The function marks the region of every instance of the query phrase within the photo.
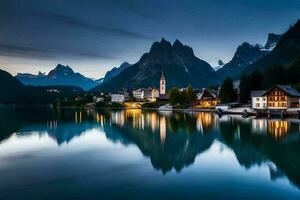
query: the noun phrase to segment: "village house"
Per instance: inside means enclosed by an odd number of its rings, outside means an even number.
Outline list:
[[[264,95],[266,91],[264,90],[254,90],[256,91],[251,91],[251,104],[253,109],[267,109],[267,97],[265,96]]]
[[[194,107],[205,108],[214,108],[219,102],[220,104],[220,100],[218,96],[218,92],[212,89],[204,88],[197,93],[195,94],[197,95],[196,106]]]
[[[265,96],[267,96],[267,103],[268,109],[279,109],[294,108],[298,108],[299,106],[300,93],[296,90],[290,86],[286,85],[275,85],[264,93]]]
[[[159,97],[159,91],[155,88],[150,87],[146,88],[140,88],[133,91],[133,97],[137,99],[138,100],[157,101],[156,100],[156,98]]]
[[[111,102],[119,103],[123,103],[125,100],[125,95],[123,94],[111,94]]]
[[[144,90],[141,88],[137,88],[139,89],[133,90],[132,94],[133,92],[133,97],[138,100],[144,100]]]
[[[93,97],[93,101],[96,103],[101,102],[107,102],[111,100],[111,96],[107,93],[102,93],[98,94]]]
[[[251,91],[252,107],[254,109],[280,109],[295,108],[299,108],[300,93],[296,90],[290,86],[286,85],[276,85],[266,91]]]

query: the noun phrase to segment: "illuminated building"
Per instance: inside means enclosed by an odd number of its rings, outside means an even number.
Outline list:
[[[203,88],[197,95],[196,106],[194,107],[205,108],[214,108],[219,102],[220,104],[220,98],[219,100],[217,91],[211,89],[205,88]]]
[[[299,106],[300,93],[294,89],[290,86],[286,85],[276,85],[264,92],[260,91],[252,91],[251,95],[252,99],[252,108],[257,109],[262,109],[266,108],[271,109],[281,109],[294,108],[298,108]]]
[[[166,79],[165,79],[163,71],[162,70],[160,81],[160,89],[159,94],[161,95],[165,95],[166,93]]]

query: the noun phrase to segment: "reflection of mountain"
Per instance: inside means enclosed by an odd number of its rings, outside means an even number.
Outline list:
[[[128,143],[127,139],[128,140],[136,144],[144,155],[150,157],[153,167],[157,169],[162,170],[164,173],[174,168],[177,171],[181,171],[182,168],[191,164],[194,162],[196,156],[200,153],[208,149],[211,145],[215,137],[214,134],[205,134],[203,135],[196,132],[192,132],[189,136],[184,130],[180,130],[176,132],[171,134],[168,128],[165,139],[162,139],[160,131],[155,131],[154,134],[150,128],[140,129],[132,129],[131,125],[125,124],[123,127],[115,126],[108,127],[114,130],[116,130],[107,134],[108,129],[104,129],[107,135],[107,137],[113,141],[118,141]],[[127,140],[122,139],[114,137],[116,136],[115,132],[118,132],[125,136],[126,136]]]
[[[153,167],[156,169],[166,173],[174,169],[179,172],[186,167],[194,163],[196,157],[210,148],[214,141],[217,140],[225,145],[233,151],[240,165],[247,169],[256,166],[267,166],[270,171],[270,179],[274,180],[283,176],[287,176],[292,183],[300,187],[300,173],[299,175],[300,159],[299,154],[300,146],[299,121],[292,121],[288,120],[284,121],[274,121],[259,119],[245,119],[234,116],[227,116],[220,119],[215,115],[207,113],[197,113],[193,114],[179,113],[174,113],[171,115],[163,115],[156,112],[146,112],[139,110],[107,111],[77,111],[69,110],[60,112],[47,110],[39,111],[36,109],[31,112],[30,119],[28,114],[22,110],[9,110],[0,112],[1,121],[0,122],[0,140],[6,139],[13,133],[20,135],[36,133],[46,133],[59,144],[66,143],[79,136],[93,128],[99,128],[105,132],[107,138],[114,143],[120,143],[126,146],[130,144],[136,145],[145,156],[150,158]],[[280,132],[282,130],[287,131],[279,137],[270,133]]]
[[[254,165],[260,165],[269,161],[273,162],[276,166],[276,170],[270,168],[270,177],[272,180],[276,177],[280,176],[284,174],[295,184],[300,188],[300,176],[299,172],[300,160],[299,154],[300,150],[300,143],[299,124],[289,123],[289,134],[286,134],[285,137],[280,139],[267,133],[263,134],[256,134],[251,131],[250,124],[243,124],[238,121],[231,121],[230,125],[228,124],[220,124],[220,130],[222,135],[224,139],[224,143],[230,147],[234,152],[240,164],[248,168],[252,167]]]

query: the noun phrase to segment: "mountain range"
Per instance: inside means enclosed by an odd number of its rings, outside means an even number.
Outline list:
[[[0,103],[22,104],[26,105],[39,104],[47,104],[52,103],[58,98],[63,99],[61,98],[75,97],[78,93],[82,93],[83,91],[82,89],[76,86],[64,86],[60,85],[54,86],[56,85],[50,86],[26,86],[17,79],[7,72],[3,70],[0,70]]]
[[[295,25],[291,26],[288,31],[281,36],[277,44],[270,53],[258,60],[254,63],[248,66],[244,71],[246,73],[250,73],[256,70],[260,70],[261,71],[265,70],[268,66],[283,64],[284,65],[288,64],[294,61],[295,60],[300,58],[300,20],[298,20]]]
[[[237,80],[242,73],[250,73],[256,70],[265,70],[269,65],[288,64],[300,57],[300,20],[295,25],[291,26],[289,30],[282,35],[272,33],[268,34],[268,39],[264,46],[259,44],[253,45],[245,42],[238,46],[233,58],[226,64],[219,60],[219,69],[215,71],[210,64],[194,55],[193,49],[177,40],[172,44],[163,38],[161,41],[153,43],[149,51],[141,56],[138,62],[134,64],[130,64],[125,62],[118,67],[116,67],[106,73],[105,77],[95,81],[75,72],[68,66],[58,64],[56,68],[50,71],[48,74],[40,73],[36,75],[32,74],[23,74],[19,73],[16,77],[18,79],[12,79],[11,75],[7,75],[5,71],[1,71],[1,76],[10,77],[7,79],[1,78],[2,87],[0,87],[1,93],[5,92],[5,96],[14,91],[14,87],[22,88],[24,85],[39,86],[55,86],[59,85],[70,86],[77,86],[86,90],[97,91],[107,91],[112,92],[124,89],[134,89],[139,87],[158,86],[160,76],[163,71],[167,81],[167,86],[169,90],[172,86],[185,87],[190,84],[194,87],[197,88],[220,84],[224,78],[229,77]],[[3,86],[8,84],[12,86],[9,90]]]
[[[159,79],[162,72],[162,70],[167,78],[167,84],[169,88],[174,86],[181,87],[185,87],[190,84],[196,87],[201,87],[218,83],[218,77],[213,68],[205,61],[200,59],[195,56],[192,48],[186,45],[183,45],[178,39],[172,44],[163,38],[160,42],[154,42],[150,49],[150,51],[142,56],[138,62],[128,67],[122,71],[116,76],[104,82],[100,85],[94,88],[92,91],[116,91],[124,88],[131,89],[141,87],[154,86],[158,86]]]
[[[43,73],[39,72],[37,75],[25,73],[18,73],[16,76],[17,79],[21,81],[24,85],[39,86],[61,85],[70,86],[76,86],[80,87],[85,90],[88,90],[94,87],[99,84],[99,83],[91,79],[86,77],[79,73],[75,73],[69,66],[61,65],[63,64],[58,64],[55,69],[51,70],[47,75]]]
[[[268,34],[268,38],[266,44],[263,46],[258,44],[254,45],[252,45],[246,42],[243,43],[237,48],[235,53],[232,59],[222,67],[217,70],[218,75],[223,79],[227,77],[230,77],[235,79],[239,78],[240,75],[244,69],[257,61],[271,52],[271,51],[276,45],[281,36],[273,33],[269,33],[271,34]]]

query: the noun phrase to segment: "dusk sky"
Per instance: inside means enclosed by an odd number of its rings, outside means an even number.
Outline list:
[[[103,76],[107,70],[124,62],[135,63],[142,55],[149,50],[153,42],[163,37],[172,42],[177,39],[193,48],[196,56],[208,62],[214,67],[220,58],[225,62],[230,60],[239,44],[246,41],[253,44],[258,43],[265,44],[268,32],[283,33],[300,18],[300,0],[187,0],[183,1],[167,0],[109,0],[105,1],[97,0],[0,0],[0,68],[8,71],[14,75],[19,72],[37,73],[38,71],[47,72],[52,69],[59,63],[67,65],[88,77],[99,78]]]

